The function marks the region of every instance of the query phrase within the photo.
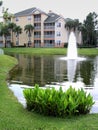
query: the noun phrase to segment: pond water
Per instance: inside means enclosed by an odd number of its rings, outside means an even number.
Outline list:
[[[19,100],[21,102],[25,105],[25,101],[23,96],[22,89],[28,87],[32,87],[36,84],[39,84],[39,86],[44,87],[56,87],[57,90],[60,87],[58,86],[62,86],[62,87],[65,91],[67,87],[71,85],[78,88],[82,87],[86,90],[84,91],[90,92],[94,99],[95,103],[93,107],[91,112],[95,113],[97,112],[98,114],[98,56],[92,57],[86,57],[85,56],[86,60],[76,62],[72,60],[72,61],[69,62],[65,60],[61,60],[62,57],[65,57],[63,56],[36,56],[17,54],[11,55],[17,58],[19,63],[13,70],[9,72],[8,81],[10,89],[12,90]]]

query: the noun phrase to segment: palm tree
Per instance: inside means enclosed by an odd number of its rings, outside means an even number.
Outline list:
[[[65,28],[67,28],[67,30],[72,31],[74,31],[75,32],[78,28],[81,23],[80,23],[78,19],[73,19],[75,20],[69,19],[66,21]]]
[[[8,27],[9,26],[5,24],[1,24],[3,25],[0,27],[0,36],[4,36],[5,41],[4,45],[5,43],[5,49],[7,47],[6,43],[7,45],[7,36],[11,35],[10,34]]]
[[[78,19],[73,19],[75,20],[69,19],[67,19],[66,22],[65,27],[68,31],[69,36],[70,34],[70,32],[73,31],[75,33],[76,37],[77,40],[79,35],[80,30],[79,29],[81,24]]]
[[[15,35],[16,33],[17,41],[16,41],[19,45],[19,34],[23,33],[22,32],[22,28],[19,26],[15,26],[14,29]]]
[[[74,19],[74,24],[73,28],[77,41],[77,43],[81,44],[82,42],[81,29],[82,22],[81,24],[78,19]],[[81,37],[80,38],[80,36],[81,36]],[[80,41],[80,39],[81,39],[81,40]]]
[[[16,27],[16,24],[12,22],[8,24],[8,27],[11,34],[11,39],[12,37],[11,41],[11,45],[14,46],[13,37],[14,28]]]
[[[29,38],[28,42],[28,46],[30,46],[31,42],[31,35],[34,29],[34,26],[30,24],[27,24],[26,26],[25,24],[24,31],[26,31],[27,34],[28,32],[28,38]]]
[[[68,18],[66,21],[65,28],[70,32],[72,29],[74,25],[74,21],[73,20]]]

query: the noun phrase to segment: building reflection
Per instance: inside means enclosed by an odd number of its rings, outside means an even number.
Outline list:
[[[96,64],[96,61],[94,59],[81,62],[71,61],[65,61],[59,60],[59,57],[57,56],[37,56],[23,55],[15,54],[14,57],[16,57],[18,59],[18,63],[19,63],[14,70],[10,71],[9,76],[9,80],[22,81],[23,83],[24,84],[29,85],[33,85],[38,84],[42,86],[43,86],[48,83],[55,82],[66,82],[64,81],[76,82],[80,80],[86,85],[88,85],[93,84],[95,77],[96,76],[94,75],[98,75],[98,71],[97,70],[97,74],[95,73],[95,69],[97,65],[98,67],[98,61]]]

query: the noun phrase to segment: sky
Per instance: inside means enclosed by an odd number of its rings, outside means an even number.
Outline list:
[[[1,8],[0,6],[0,12],[2,12],[2,8],[9,8],[8,12],[12,13],[13,14],[21,11],[27,9],[34,7],[38,8],[47,13],[48,13],[50,9],[51,10],[55,13],[62,15],[64,18],[79,19],[80,22],[83,22],[86,18],[87,15],[91,12],[96,12],[98,15],[98,0],[2,0],[3,2],[3,4]]]

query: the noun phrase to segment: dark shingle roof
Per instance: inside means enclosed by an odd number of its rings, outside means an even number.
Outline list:
[[[54,13],[48,13],[48,18],[43,22],[46,23],[55,22],[59,17],[60,19],[60,15],[58,15]]]
[[[14,14],[15,17],[23,16],[28,15],[37,8],[34,7],[33,8],[27,9],[20,12]]]

